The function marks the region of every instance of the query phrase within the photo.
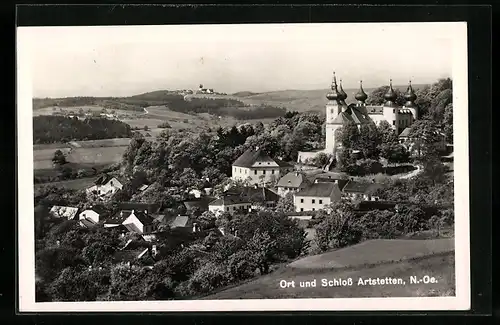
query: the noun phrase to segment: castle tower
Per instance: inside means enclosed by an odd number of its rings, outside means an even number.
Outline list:
[[[327,93],[326,97],[328,101],[326,105],[326,119],[327,123],[332,121],[341,113],[342,109],[340,103],[340,95],[337,86],[335,72],[333,72],[333,76],[332,80],[331,89],[332,90]]]
[[[368,97],[368,96],[364,91],[363,87],[362,86],[362,80],[360,80],[360,87],[359,91],[355,94],[355,98],[357,101],[357,106],[365,106],[365,102]]]
[[[342,100],[346,100],[340,92],[337,87],[336,77],[334,71],[332,80],[331,91],[326,94],[328,101],[326,107],[326,134],[325,153],[330,154],[335,154],[336,142],[336,131],[343,125],[337,122],[339,116],[342,112]]]
[[[415,104],[415,101],[417,97],[413,89],[411,84],[411,80],[410,79],[409,84],[409,85],[406,92],[404,96],[406,101],[404,107],[409,109],[413,115],[413,119],[416,120],[418,119],[418,108]]]
[[[383,106],[383,111],[384,119],[388,121],[393,127],[396,131],[398,127],[398,115],[399,109],[396,103],[397,95],[392,86],[392,79],[390,79],[390,83],[389,88],[387,92],[384,96],[385,102]]]
[[[347,95],[343,89],[342,84],[342,79],[340,79],[340,87],[339,92],[340,98],[339,96],[340,102],[345,111],[346,106],[347,108],[347,105],[345,101],[346,98],[347,100]]]

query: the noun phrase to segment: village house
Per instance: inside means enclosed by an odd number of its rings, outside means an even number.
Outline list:
[[[265,187],[260,187],[256,185],[252,186],[238,187],[233,187],[227,190],[225,194],[237,195],[248,200],[251,204],[251,209],[260,209],[265,207],[270,208],[275,207],[280,198],[278,194],[269,189]]]
[[[54,218],[60,219],[61,218],[69,220],[74,220],[77,215],[78,210],[79,209],[75,207],[61,206],[54,206],[49,210],[49,215]]]
[[[349,177],[348,175],[344,173],[332,172],[325,172],[314,175],[314,181],[321,182],[332,182],[338,184],[339,189],[342,190],[344,187],[349,181]]]
[[[96,206],[91,206],[90,208],[83,211],[79,214],[79,220],[87,220],[92,222],[95,224],[99,223],[100,220],[106,213],[107,212],[103,206],[99,205],[94,205]]]
[[[156,225],[152,216],[148,214],[148,211],[134,211],[136,210],[129,211],[125,211],[123,210],[118,214],[112,218],[107,219],[104,224],[104,227],[109,228],[114,227],[123,226],[130,232],[141,234],[145,234],[153,232],[156,230]]]
[[[279,159],[274,159],[269,156],[262,150],[258,147],[254,148],[251,148],[245,151],[232,165],[232,179],[235,180],[248,181],[251,185],[256,184],[267,184],[277,180],[285,174],[293,170],[293,166]]]
[[[239,195],[231,194],[227,194],[221,196],[213,201],[209,203],[209,211],[213,213],[217,216],[221,215],[224,212],[228,212],[232,214],[239,211],[242,212],[247,212],[251,207],[251,202],[246,198]]]
[[[123,183],[115,177],[105,174],[98,176],[93,186],[87,188],[87,194],[94,194],[102,199],[112,195],[123,188]]]
[[[294,194],[294,203],[296,212],[310,211],[314,211],[326,208],[328,206],[332,203],[336,202],[340,200],[342,195],[337,183],[331,182],[317,182],[316,182]]]
[[[283,176],[278,182],[276,186],[277,190],[279,196],[283,197],[290,192],[294,193],[309,186],[310,184],[304,173],[297,171],[293,171],[295,172],[290,172]]]
[[[350,180],[344,187],[342,190],[345,196],[353,200],[370,201],[378,201],[380,197],[373,195],[377,190],[385,187],[381,184],[373,183],[362,183]]]

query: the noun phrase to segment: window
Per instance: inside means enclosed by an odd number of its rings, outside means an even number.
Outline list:
[[[271,171],[271,174],[274,174],[275,172],[275,170],[273,168]]]
[[[319,204],[322,204],[323,202],[324,201],[320,199],[319,202]]]
[[[229,207],[228,208],[227,206],[226,211],[229,211]]]
[[[300,208],[300,211],[303,212],[304,210],[304,208]]]
[[[395,121],[393,119],[392,124],[395,125]]]
[[[312,211],[315,211],[315,208],[312,208]]]
[[[263,175],[266,174],[266,170],[263,170],[262,173]]]
[[[393,109],[393,113],[395,113],[395,109]]]
[[[312,199],[312,204],[315,204],[315,199]]]
[[[334,109],[332,108],[331,110],[331,114],[333,114],[334,113]]]
[[[304,199],[300,199],[300,203],[304,203]]]
[[[233,206],[233,211],[237,210],[235,209],[237,208]]]
[[[248,170],[246,168],[245,173],[246,175],[248,171]]]
[[[257,175],[257,170],[254,170],[254,174]]]

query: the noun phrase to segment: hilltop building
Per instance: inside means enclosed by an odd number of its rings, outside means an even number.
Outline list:
[[[365,102],[368,97],[363,89],[361,80],[359,90],[354,97],[358,102],[347,105],[345,102],[347,96],[342,87],[342,83],[338,86],[334,72],[330,93],[329,91],[326,96],[329,102],[326,105],[326,136],[325,153],[334,154],[338,146],[336,139],[338,135],[338,129],[342,126],[349,122],[353,122],[359,127],[363,124],[374,122],[377,126],[382,121],[387,121],[394,129],[397,134],[401,133],[405,128],[410,126],[418,117],[418,109],[415,104],[416,95],[410,83],[405,94],[406,103],[401,107],[396,104],[397,94],[393,88],[391,79],[388,91],[384,97],[385,101],[381,106],[367,105]]]
[[[331,90],[327,93],[326,97],[328,101],[326,105],[326,141],[324,150],[312,152],[300,152],[298,159],[299,162],[312,158],[320,152],[324,152],[328,154],[334,155],[339,146],[337,141],[339,129],[350,121],[360,127],[364,124],[373,123],[377,125],[382,121],[387,121],[394,129],[398,135],[405,129],[412,125],[414,121],[419,118],[418,108],[415,103],[417,97],[410,82],[406,91],[405,96],[406,103],[401,107],[396,103],[397,95],[392,86],[392,80],[390,80],[389,88],[387,92],[384,96],[385,102],[381,105],[368,105],[365,103],[368,97],[363,88],[361,80],[359,90],[355,95],[356,103],[346,104],[347,95],[342,86],[342,79],[338,85],[334,72],[331,86]]]

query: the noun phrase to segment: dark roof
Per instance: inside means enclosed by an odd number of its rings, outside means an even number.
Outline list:
[[[352,104],[348,106],[346,110],[340,113],[331,123],[334,124],[339,124],[343,125],[348,122],[352,122],[356,124],[362,124],[370,122],[371,120],[368,115],[367,115],[360,111],[358,107],[357,107],[353,104]]]
[[[208,208],[209,203],[215,199],[216,198],[210,197],[202,197],[202,198],[195,200],[191,200],[183,202],[185,207],[188,209],[192,209],[196,207],[197,207],[201,210],[207,210]]]
[[[291,164],[280,159],[274,159],[274,160],[278,165],[280,167],[285,168],[289,167],[293,167],[293,165],[291,165]]]
[[[353,193],[358,193],[369,194],[374,192],[378,189],[380,188],[384,188],[385,187],[381,184],[373,183],[362,183],[353,181],[349,181],[344,187],[343,190],[344,192]]]
[[[94,205],[90,207],[89,210],[91,210],[95,212],[100,215],[106,214],[107,213],[107,209],[104,206],[100,205]]]
[[[187,216],[177,216],[169,224],[171,228],[182,227],[190,227],[191,225],[191,219]]]
[[[408,137],[411,130],[412,129],[408,127],[406,128],[400,133],[399,137]]]
[[[100,174],[96,179],[94,183],[97,185],[103,185],[107,183],[111,178],[108,174]]]
[[[285,187],[298,188],[306,179],[304,174],[300,172],[289,172],[280,179],[277,184],[278,187]]]
[[[105,220],[105,224],[122,224],[130,215],[132,211],[123,210],[112,216],[110,217]]]
[[[119,202],[118,204],[118,208],[122,210],[123,210],[148,211],[148,214],[153,214],[158,213],[161,207],[161,204],[157,203],[149,203],[127,202]]]
[[[96,225],[96,224],[93,220],[89,219],[83,219],[79,220],[81,225],[84,227],[89,228],[90,228]]]
[[[209,203],[211,204],[208,205],[229,205],[246,203],[250,203],[248,199],[239,195],[229,194],[227,194]]]
[[[369,115],[371,114],[378,115],[382,115],[383,113],[383,106],[365,106],[366,110]]]
[[[316,174],[315,177],[315,179],[325,179],[340,180],[344,180],[348,179],[348,175],[344,173],[330,172],[326,172],[324,173]]]
[[[154,220],[152,216],[142,211],[134,211],[134,214],[140,222],[144,225],[148,225],[152,224]]]
[[[142,253],[146,250],[148,250],[148,248],[141,247],[133,250],[118,250],[114,253],[113,257],[114,261],[118,263],[121,262],[130,262],[138,259],[141,253]]]
[[[267,202],[272,201],[276,202],[280,199],[279,195],[267,188],[263,187],[245,187],[241,189],[240,190],[240,196],[245,197],[249,200],[254,200]]]
[[[328,182],[329,183],[323,183],[319,182],[321,183],[316,183],[312,184],[304,189],[303,189],[296,193],[296,196],[304,196],[325,197],[330,197],[335,188],[339,189],[337,184]]]
[[[275,161],[260,149],[249,148],[233,163],[233,166],[242,167],[251,167],[255,162],[260,161]]]

